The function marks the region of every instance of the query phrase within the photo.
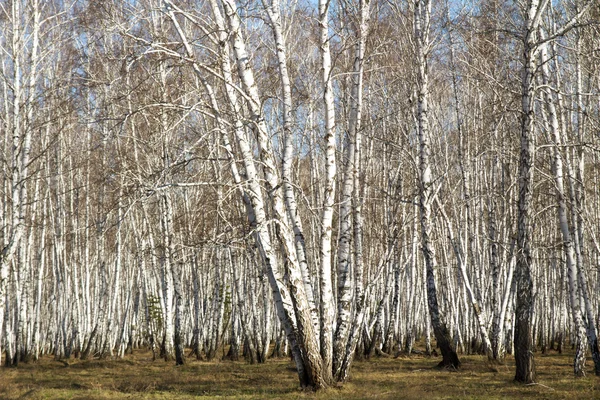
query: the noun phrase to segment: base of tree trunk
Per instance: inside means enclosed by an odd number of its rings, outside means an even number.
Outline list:
[[[443,343],[439,345],[443,358],[438,365],[438,368],[454,369],[456,370],[460,369],[461,363],[456,352],[450,345],[450,343]]]
[[[446,358],[445,358],[437,364],[437,367],[440,368],[450,369],[457,370],[460,368],[461,364],[456,353],[454,351],[454,354],[450,355]]]
[[[535,382],[536,373],[532,354],[525,354],[520,356],[515,355],[515,361],[517,365],[515,379],[515,381],[526,384],[530,384]]]

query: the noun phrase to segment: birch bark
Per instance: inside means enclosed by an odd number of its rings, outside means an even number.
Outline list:
[[[340,203],[340,227],[338,243],[338,289],[337,320],[336,329],[334,333],[332,366],[334,379],[339,380],[348,373],[342,369],[346,356],[346,348],[356,346],[348,341],[352,327],[352,305],[353,295],[352,290],[356,285],[351,273],[351,244],[354,231],[352,217],[353,211],[360,200],[355,195],[360,193],[359,183],[360,161],[360,133],[362,118],[364,61],[370,7],[370,0],[360,0],[358,22],[355,28],[357,37],[354,47],[354,58],[352,74],[352,82],[350,98],[350,117],[348,123],[348,143],[346,151],[346,163],[344,173]],[[356,254],[355,250],[355,262],[354,269],[357,269]],[[354,225],[359,223],[354,215]],[[357,340],[356,335],[352,335],[352,340]],[[359,229],[358,234],[362,234]]]
[[[320,47],[323,91],[323,98],[325,110],[325,171],[322,216],[321,220],[320,277],[320,291],[321,331],[320,352],[323,362],[323,368],[327,373],[326,380],[330,382],[333,360],[333,333],[334,315],[332,273],[332,256],[331,251],[332,229],[336,180],[336,159],[335,155],[336,145],[336,126],[334,102],[332,69],[330,43],[329,16],[329,10],[332,0],[319,0],[318,7],[320,34],[319,45]]]
[[[274,159],[264,120],[261,114],[258,93],[240,29],[239,17],[236,13],[236,6],[233,1],[225,0],[223,4],[228,25],[226,30],[220,8],[216,1],[211,1],[211,6],[219,31],[222,54],[222,66],[225,77],[226,89],[230,102],[235,108],[237,103],[229,62],[229,54],[227,42],[231,41],[238,68],[238,73],[245,92],[249,98],[248,105],[252,113],[253,129],[256,133],[260,150],[259,152],[266,181],[271,194],[283,245],[290,272],[291,291],[287,290],[266,223],[265,205],[259,184],[252,154],[244,132],[239,129],[234,130],[242,153],[249,186],[248,193],[254,209],[257,236],[262,255],[266,265],[270,283],[273,290],[279,317],[285,328],[294,351],[301,384],[318,388],[327,386],[322,377],[321,359],[318,357],[317,344],[302,280],[295,251],[294,240],[287,223],[287,215],[277,177]]]
[[[299,213],[293,183],[292,169],[294,157],[293,112],[291,82],[287,66],[288,60],[280,10],[280,0],[271,0],[270,6],[267,0],[262,0],[269,18],[275,41],[279,73],[281,80],[283,119],[283,131],[284,147],[282,165],[283,193],[295,239],[296,251],[306,294],[317,341],[319,341],[319,318],[306,253],[306,246],[304,236],[304,231]]]
[[[521,89],[521,111],[520,150],[518,184],[519,188],[518,203],[518,213],[517,262],[515,270],[517,297],[516,301],[514,343],[515,351],[516,371],[515,380],[524,383],[533,383],[536,378],[535,366],[533,356],[533,346],[532,317],[534,305],[532,273],[531,238],[532,227],[531,222],[531,209],[533,185],[534,160],[535,84],[535,74],[537,70],[537,33],[544,5],[548,3],[541,4],[539,0],[528,0],[525,12],[522,63],[523,63]]]
[[[429,0],[414,0],[414,37],[416,46],[418,86],[417,91],[418,102],[417,109],[419,147],[419,172],[420,176],[419,189],[419,201],[421,225],[421,243],[426,269],[426,277],[427,299],[432,328],[443,357],[440,366],[456,368],[460,367],[460,362],[456,353],[451,344],[451,337],[439,307],[434,272],[437,267],[437,263],[431,236],[432,232],[432,226],[431,207],[434,200],[434,192],[430,159],[431,154],[428,109],[429,91],[427,58],[431,45],[429,38],[431,4]]]
[[[587,346],[586,333],[583,320],[577,279],[578,274],[574,248],[568,221],[563,165],[561,150],[562,144],[562,137],[554,98],[550,91],[549,66],[548,68],[549,58],[547,46],[543,45],[540,52],[540,61],[543,85],[546,89],[543,92],[547,114],[547,122],[551,136],[554,154],[552,167],[554,175],[558,222],[563,240],[563,247],[566,263],[573,322],[575,327],[576,349],[574,360],[574,372],[576,376],[585,376],[585,355]],[[540,38],[544,38],[543,32]]]

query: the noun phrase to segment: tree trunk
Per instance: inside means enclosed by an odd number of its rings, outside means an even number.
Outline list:
[[[430,147],[428,111],[428,98],[429,94],[428,81],[427,58],[430,45],[429,38],[429,24],[431,9],[431,4],[429,0],[415,0],[414,7],[414,32],[417,49],[418,101],[417,109],[419,148],[419,170],[420,176],[419,195],[419,201],[421,224],[422,250],[426,266],[427,302],[433,330],[439,347],[442,353],[443,359],[439,365],[444,367],[459,368],[460,362],[456,353],[451,344],[451,337],[438,305],[437,293],[434,272],[437,267],[436,258],[431,236],[432,228],[431,208],[434,198],[434,192],[430,159],[431,151]]]

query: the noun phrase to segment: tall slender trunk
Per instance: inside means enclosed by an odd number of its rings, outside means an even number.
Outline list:
[[[554,97],[550,91],[549,66],[548,68],[549,58],[547,46],[545,44],[540,51],[540,61],[543,85],[547,88],[543,92],[547,117],[546,123],[549,128],[554,153],[552,170],[554,171],[555,189],[557,205],[558,222],[563,240],[563,249],[565,256],[571,307],[576,339],[576,351],[574,361],[574,372],[576,376],[585,376],[585,365],[587,341],[580,301],[579,290],[577,279],[578,274],[574,248],[569,226],[563,174],[563,163],[561,151],[562,143],[562,137]]]
[[[534,347],[533,340],[533,320],[532,316],[534,309],[531,245],[531,235],[532,231],[531,212],[533,185],[534,159],[535,87],[535,74],[537,69],[536,49],[537,30],[541,16],[540,4],[539,0],[529,0],[525,24],[525,35],[523,39],[521,105],[520,151],[518,185],[519,189],[517,225],[518,229],[517,244],[517,262],[515,270],[515,276],[517,296],[516,300],[514,341],[516,370],[515,380],[524,383],[531,383],[535,381],[536,375],[533,354]]]
[[[320,35],[319,43],[321,55],[321,62],[324,106],[325,110],[325,172],[322,215],[321,220],[320,275],[320,287],[321,335],[320,352],[322,359],[323,367],[326,372],[325,378],[328,382],[332,380],[333,348],[333,334],[334,314],[332,278],[332,256],[331,252],[332,230],[336,180],[336,126],[334,102],[332,67],[330,45],[329,18],[329,10],[332,0],[319,0],[318,7]]]
[[[587,337],[594,364],[596,376],[600,376],[600,349],[598,341],[598,332],[596,327],[593,309],[587,282],[586,271],[587,269],[583,262],[582,252],[583,224],[582,215],[581,211],[583,207],[583,203],[577,200],[575,186],[578,185],[582,188],[584,174],[582,170],[584,165],[583,160],[583,145],[581,151],[582,152],[578,179],[574,176],[568,154],[566,161],[569,180],[569,186],[570,200],[573,205],[571,209],[571,220],[574,226],[574,242],[577,266],[581,292],[584,301],[585,309],[585,314],[587,318]],[[583,92],[581,56],[582,52],[582,38],[581,31],[577,30],[577,37],[576,80],[578,123],[578,130],[577,135],[580,143],[584,143],[585,139],[584,135],[586,131],[585,126],[586,118],[583,99]],[[559,105],[562,98],[559,93]],[[562,133],[566,134],[563,128]]]
[[[368,27],[370,0],[360,0],[360,11],[359,21],[355,29],[357,37],[354,47],[354,57],[350,98],[350,117],[348,123],[348,142],[346,150],[346,163],[344,173],[340,206],[340,228],[338,240],[338,304],[336,329],[334,333],[332,368],[334,377],[337,381],[348,372],[342,371],[347,347],[356,346],[348,342],[352,326],[352,305],[353,289],[356,285],[351,272],[351,245],[353,234],[353,224],[357,223],[356,218],[352,222],[352,217],[356,204],[360,201],[355,195],[360,193],[359,182],[358,175],[360,171],[360,147],[360,132],[362,120],[363,84],[364,59]],[[355,334],[351,340],[358,340]],[[356,269],[356,257],[354,267]]]
[[[414,35],[416,44],[418,85],[417,92],[418,99],[417,110],[419,146],[419,172],[420,176],[419,189],[419,202],[421,222],[421,234],[422,240],[421,245],[426,267],[427,302],[432,326],[437,343],[442,353],[443,359],[439,366],[458,368],[461,364],[455,351],[452,347],[451,336],[439,307],[434,272],[437,267],[437,262],[431,236],[432,232],[432,225],[431,208],[435,195],[433,186],[430,156],[431,154],[428,109],[428,102],[429,92],[427,59],[430,48],[429,36],[431,5],[430,0],[414,0]]]
[[[283,119],[283,131],[284,147],[282,165],[282,176],[284,197],[294,235],[297,255],[300,268],[317,340],[319,341],[319,318],[307,258],[304,231],[299,213],[293,184],[292,169],[294,157],[293,116],[291,81],[287,65],[288,61],[280,10],[281,5],[279,0],[272,0],[270,5],[264,0],[265,7],[269,18],[275,41],[279,72],[281,80]]]

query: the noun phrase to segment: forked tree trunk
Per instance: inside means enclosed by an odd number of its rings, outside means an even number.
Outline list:
[[[353,74],[351,80],[350,111],[348,141],[346,152],[346,162],[343,179],[340,209],[340,230],[338,236],[338,276],[338,287],[337,322],[334,334],[333,349],[332,371],[334,379],[338,381],[346,378],[351,361],[346,355],[348,348],[354,348],[356,344],[348,340],[359,340],[355,335],[351,335],[352,323],[360,323],[353,319],[352,310],[353,290],[357,285],[351,273],[351,246],[353,236],[362,234],[360,226],[357,230],[352,228],[361,225],[360,216],[355,214],[359,206],[360,183],[359,179],[360,163],[360,133],[362,118],[363,88],[363,68],[368,26],[370,0],[360,0],[358,23],[355,27],[357,38],[354,50]],[[355,247],[355,270],[362,260],[357,260]],[[358,239],[360,247],[360,238],[354,237],[355,246]]]
[[[242,33],[240,19],[236,12],[236,3],[232,0],[223,0],[223,5],[228,26],[229,37],[237,63],[239,77],[244,91],[248,97],[247,104],[251,113],[252,127],[256,135],[262,169],[275,218],[278,223],[277,238],[286,259],[289,285],[289,293],[285,287],[280,277],[275,277],[272,272],[280,267],[272,267],[277,261],[277,257],[272,247],[273,254],[265,257],[266,263],[273,263],[267,269],[272,287],[280,292],[274,294],[283,300],[289,301],[292,308],[286,318],[297,325],[297,343],[301,348],[301,352],[309,386],[320,388],[328,386],[331,381],[330,376],[330,369],[324,367],[322,360],[318,353],[318,343],[315,330],[312,323],[311,314],[297,257],[293,232],[289,225],[289,219],[283,196],[281,185],[277,173],[275,158],[266,123],[262,114],[261,103]],[[257,217],[257,226],[260,227],[256,203],[254,206]],[[269,234],[266,224],[266,219],[263,219],[265,234]],[[221,11],[213,8],[214,15]]]

